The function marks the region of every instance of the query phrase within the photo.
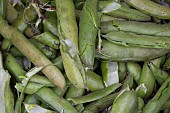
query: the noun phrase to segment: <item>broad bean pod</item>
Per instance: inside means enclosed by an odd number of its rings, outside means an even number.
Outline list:
[[[150,1],[146,0],[124,0],[125,2],[134,7],[142,12],[143,12],[154,17],[156,17],[162,19],[170,19],[170,8],[169,8],[165,6],[161,5],[149,0]],[[157,10],[158,7],[160,10]]]
[[[127,62],[126,64],[128,73],[133,76],[134,79],[137,84],[138,82],[141,74],[141,70],[142,70],[140,65],[138,63],[132,62]]]
[[[68,100],[70,100],[74,102],[76,104],[84,103],[94,101],[99,99],[103,97],[108,95],[113,92],[122,85],[118,83],[114,83],[116,84],[113,84],[107,87],[100,90],[95,91],[89,94],[84,96],[78,97],[69,98]]]
[[[139,22],[133,21],[117,20],[112,20],[114,21],[102,22],[101,25],[101,32],[105,34],[111,31],[117,30],[115,31],[121,31],[132,32],[137,34],[141,34],[155,36],[159,36],[170,37],[169,28],[170,30],[170,25],[168,24],[158,24],[151,22]]]
[[[118,95],[118,93],[115,93],[111,94],[107,96],[93,102],[86,106],[82,113],[97,113],[102,111],[106,108],[110,106],[111,106],[115,99]]]
[[[38,40],[42,43],[45,44],[54,49],[58,49],[59,47],[59,39],[51,33],[49,32],[45,32],[39,35],[34,36],[34,38]]]
[[[142,68],[141,74],[138,82],[138,85],[143,84],[145,85],[146,89],[147,89],[145,94],[141,96],[143,97],[141,98],[148,98],[152,93],[154,88],[155,82],[155,78],[152,72],[148,66],[146,61],[145,63],[144,61],[144,64]]]
[[[141,12],[138,10],[128,7],[126,7],[119,3],[114,1],[100,1],[99,4],[99,10],[103,11],[101,12],[107,15],[115,17],[124,18],[129,20],[142,21],[147,21],[151,20],[151,17],[146,14]],[[109,7],[107,10],[104,8]]]
[[[152,59],[157,58],[164,55],[170,51],[170,50],[164,49],[156,49],[136,47],[129,46],[125,46],[114,44],[106,40],[102,40],[102,45],[101,43],[102,49],[100,50],[96,50],[96,57],[101,59],[113,61],[144,61]]]
[[[88,0],[86,0],[86,1],[82,10],[82,13],[80,18],[79,31],[79,45],[80,57],[83,64],[88,68],[93,69],[94,62],[95,46],[96,38],[98,30],[99,25],[98,10],[98,0],[92,0],[94,1]]]
[[[123,94],[119,95],[113,103],[112,108],[110,112],[111,113],[132,113],[136,110],[138,103],[137,95],[136,95],[135,91],[127,91],[123,92]]]
[[[57,0],[55,1],[57,10],[58,28],[60,44],[60,50],[63,61],[64,69],[65,67],[66,74],[68,78],[72,83],[74,85],[78,88],[84,88],[86,87],[85,72],[84,68],[79,56],[78,47],[78,29],[76,21],[74,9],[74,5],[72,0],[63,0],[65,1],[59,0]],[[63,9],[67,9],[68,10],[63,10]]]
[[[127,67],[125,62],[118,62],[118,73],[120,82],[123,81],[127,74]]]
[[[105,35],[102,36],[111,42],[117,44],[121,44],[125,46],[127,45],[132,46],[142,47],[149,48],[155,48],[170,49],[170,38],[166,37],[149,36],[147,35],[138,35],[134,33],[129,33],[121,31],[114,31],[110,32]]]
[[[165,82],[169,75],[168,74],[166,71],[162,70],[156,66],[151,62],[149,63],[148,64],[148,65],[154,76],[158,83],[161,85]]]
[[[169,99],[170,95],[170,90],[169,85],[170,81],[170,77],[167,78],[167,79],[162,85],[156,93],[154,97],[146,104],[143,110],[143,113],[158,113],[161,109],[166,101]]]

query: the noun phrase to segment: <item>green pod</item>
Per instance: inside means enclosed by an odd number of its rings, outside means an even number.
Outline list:
[[[56,50],[51,48],[48,46],[33,38],[30,38],[29,41],[39,49],[46,57],[50,59],[54,59],[57,55],[57,54]]]
[[[140,111],[140,113],[143,109],[145,104],[143,99],[139,97],[138,98],[138,111]]]
[[[50,20],[56,22],[57,15],[55,11],[46,11],[45,13],[45,17]]]
[[[17,19],[18,15],[18,13],[14,7],[9,3],[8,4],[6,14],[6,20],[11,24]]]
[[[85,89],[81,89],[74,86],[75,85],[70,85],[70,86],[67,91],[65,95],[65,97],[66,99],[74,97],[79,97],[85,94]]]
[[[127,65],[127,70],[130,75],[132,75],[136,83],[138,83],[141,73],[141,69],[142,71],[141,67],[138,63],[134,62],[127,62],[126,67]]]
[[[167,70],[168,69],[170,69],[170,57],[168,57],[165,62],[163,66],[163,68]]]
[[[103,97],[104,97],[115,91],[115,90],[121,86],[122,85],[118,83],[114,83],[116,84],[113,84],[107,87],[97,91],[95,91],[89,94],[84,96],[78,97],[69,98],[68,100],[70,100],[74,102],[76,104],[84,103],[94,101],[102,98]]]
[[[70,81],[69,82],[66,78],[66,85],[62,90],[58,87],[52,87],[52,89],[55,93],[61,97],[63,97],[71,84]]]
[[[71,40],[78,51],[78,29],[75,16],[75,12],[74,9],[75,11],[74,5],[72,0],[66,0],[64,1],[60,0],[56,0],[55,2],[56,4],[57,14],[58,24],[57,22],[58,26],[58,30],[61,30],[59,31],[60,37],[59,37],[60,39],[62,34],[63,35],[65,36],[62,36],[63,40],[67,39],[67,38]],[[67,10],[61,10],[64,8],[69,9]]]
[[[111,113],[133,113],[137,107],[138,101],[138,99],[136,93],[133,91],[125,91],[124,93],[117,97],[115,101],[113,103],[112,108],[110,112]]]
[[[118,73],[120,82],[123,81],[127,74],[127,70],[126,63],[124,62],[118,62]]]
[[[18,57],[23,57],[24,56],[17,48],[13,46],[13,47],[10,48],[10,51],[13,56]]]
[[[85,84],[84,81],[83,76],[85,76],[85,72],[82,70],[79,70],[78,66],[81,66],[81,69],[83,69],[82,65],[80,64],[76,65],[77,63],[73,60],[75,59],[73,59],[66,53],[65,53],[60,49],[63,62],[64,68],[66,72],[66,74],[68,78],[72,83],[74,85],[78,88],[85,88]],[[80,63],[80,58],[79,61]]]
[[[34,38],[38,40],[42,43],[49,46],[50,47],[54,49],[59,49],[59,40],[56,36],[49,32],[45,32],[39,35],[34,36]]]
[[[21,12],[18,16],[16,20],[12,23],[13,26],[17,28],[22,32],[24,32],[28,26],[28,25],[23,18],[24,14],[24,12]]]
[[[124,18],[129,20],[142,21],[150,21],[151,19],[151,17],[147,15],[146,14],[139,11],[135,9],[128,7],[122,6],[124,5],[117,3],[119,2],[111,1],[100,1],[99,4],[99,8],[102,12],[103,13],[107,15],[120,18]],[[112,8],[112,9],[110,8],[111,6]],[[107,11],[106,9],[107,7]]]
[[[147,94],[147,90],[148,90],[145,84],[146,83],[141,83],[143,84],[138,85],[138,87],[136,87],[136,93],[138,97],[143,98],[145,98],[143,97]]]
[[[162,19],[170,19],[170,8],[167,7],[156,3],[152,1],[144,0],[124,0],[126,3],[141,11],[142,12],[143,12],[154,17],[156,17]]]
[[[19,77],[22,76],[26,74],[26,73],[21,67],[17,61],[12,55],[12,53],[11,55],[10,53],[6,55],[5,61],[5,65],[9,72],[15,77],[17,81],[22,81],[22,78]]]
[[[40,100],[37,98],[36,97],[34,94],[32,95],[27,95],[24,100],[24,103],[31,104],[40,104]],[[22,113],[27,113],[24,106],[22,106]]]
[[[85,75],[85,71],[82,63],[79,56],[78,47],[78,29],[75,16],[74,5],[72,0],[55,0],[57,11],[58,27],[60,44],[60,50],[63,61],[64,69],[65,67],[66,74],[68,78],[72,83],[74,85],[78,88],[85,88],[86,86]],[[63,10],[63,9],[67,9],[68,10]]]
[[[170,98],[170,87],[169,89],[170,83],[170,77],[167,78],[167,79],[162,85],[156,93],[154,97],[146,104],[143,110],[143,113],[158,113],[161,109],[166,101]]]
[[[170,100],[167,100],[162,107],[161,110],[168,109],[170,109]]]
[[[169,75],[168,74],[166,71],[162,70],[156,66],[151,62],[149,63],[148,64],[148,65],[154,76],[158,83],[161,85],[165,82]]]
[[[15,77],[17,81],[21,82],[23,78],[20,77],[23,76],[26,74],[26,71],[23,70],[17,61],[12,55],[12,53],[11,55],[10,53],[6,55],[5,61],[5,65],[9,72]],[[31,77],[30,81],[33,82],[45,85],[46,86],[54,86],[45,76],[41,76],[36,74],[37,75],[35,75],[32,77]]]
[[[124,81],[123,81],[121,89],[126,89],[128,87],[131,89],[132,88],[134,83],[133,76],[129,74],[130,75],[127,75]]]
[[[43,25],[44,31],[48,31],[52,33],[53,34],[58,37],[59,36],[57,26],[57,20],[55,19],[44,19],[43,21]]]
[[[102,77],[101,77],[92,71],[91,70],[87,70],[86,75],[87,89],[88,89],[93,92],[94,91],[99,90],[105,87],[104,83],[103,82]]]
[[[40,100],[35,96],[35,94],[31,95],[27,95],[24,100],[25,103],[32,104],[40,104]]]
[[[96,101],[92,102],[88,105],[87,105],[82,113],[98,113],[102,111],[110,106],[111,106],[115,99],[118,95],[118,93],[115,93],[111,94]]]
[[[143,98],[145,98],[149,97],[152,93],[154,88],[155,82],[155,78],[152,72],[148,66],[147,63],[148,62],[144,62],[144,64],[142,70],[141,75],[138,82],[138,85],[143,84],[146,86],[147,90],[145,95],[143,95]]]
[[[83,104],[79,104],[75,106],[75,108],[78,112],[79,113],[83,113],[81,112],[85,109],[84,108]]]
[[[133,33],[129,33],[121,31],[114,31],[110,32],[105,35],[102,36],[111,42],[117,44],[125,45],[125,46],[127,45],[140,47],[151,48],[155,48],[170,49],[170,38],[166,37],[160,37],[152,36],[144,35],[140,35]]]
[[[118,63],[116,62],[105,61],[101,61],[101,68],[103,81],[106,87],[110,85],[115,83],[119,83],[118,68]]]
[[[59,68],[59,69],[62,73],[64,70],[64,68],[62,58],[61,56],[58,57],[52,60],[52,63]]]
[[[99,25],[98,26],[99,21],[98,16],[98,9],[97,11],[98,5],[98,0],[92,0],[94,1],[88,0],[86,0],[86,1],[83,8],[80,20],[79,29],[79,46],[80,56],[81,60],[85,66],[86,67],[92,69],[93,69],[94,62],[95,48],[96,39]]]
[[[170,51],[170,50],[164,49],[154,49],[144,48],[128,46],[125,46],[114,44],[106,40],[102,40],[101,47],[102,45],[102,49],[101,50],[97,50],[96,53],[96,57],[102,59],[112,61],[144,61],[156,58],[164,55]]]
[[[7,9],[8,1],[9,0],[1,0],[0,3],[0,16],[1,14],[4,19],[6,16]]]
[[[161,64],[161,63],[165,58],[164,57],[166,56],[162,56],[162,57],[155,59],[151,60],[150,62],[156,66],[158,68],[160,68]]]
[[[29,38],[30,38],[38,34],[40,34],[40,30],[35,28],[31,26],[29,26],[25,29],[24,34],[24,35],[28,37]]]
[[[118,31],[133,32],[133,33],[146,35],[157,36],[170,37],[169,28],[170,30],[170,25],[168,24],[158,24],[151,22],[140,22],[132,21],[116,20],[112,20],[114,21],[106,22],[101,23],[101,32],[105,34],[107,33],[115,30]]]
[[[14,106],[14,99],[13,94],[10,87],[10,81],[11,77],[7,71],[3,69],[2,58],[2,54],[0,51],[0,84],[1,82],[0,91],[0,98],[1,102],[0,106],[1,110],[0,111],[3,113],[14,113],[14,108],[13,110]]]
[[[52,108],[53,109],[61,113],[63,110],[64,112],[65,113],[78,113],[76,109],[66,100],[64,98],[60,97],[54,92],[49,88],[44,88],[46,87],[42,88],[35,93],[35,94],[38,98],[44,102],[49,104]]]
[[[9,40],[5,39],[3,39],[1,46],[1,50],[4,51],[8,51],[9,49],[12,45],[12,44]]]
[[[27,94],[34,94],[35,93],[43,87],[46,85],[44,85],[32,82],[29,82],[25,88],[24,93]],[[16,83],[15,88],[18,90],[16,91],[22,92],[24,88],[23,84],[21,83]]]

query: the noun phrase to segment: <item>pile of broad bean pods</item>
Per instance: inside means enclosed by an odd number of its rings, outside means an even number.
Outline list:
[[[170,0],[79,0],[0,0],[0,66],[0,113],[170,113],[170,78],[169,74],[170,66],[170,7]]]

